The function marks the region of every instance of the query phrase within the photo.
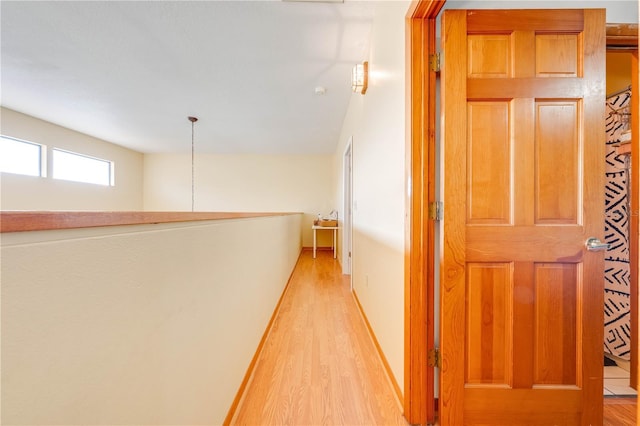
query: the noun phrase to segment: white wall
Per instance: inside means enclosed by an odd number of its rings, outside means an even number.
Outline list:
[[[303,212],[303,244],[307,247],[312,246],[311,226],[314,218],[318,213],[327,214],[338,207],[333,201],[333,157],[329,155],[226,155],[196,154],[195,171],[195,211],[281,212]],[[191,156],[174,154],[146,154],[144,160],[144,210],[149,210],[191,211]],[[332,245],[330,235],[318,235],[320,246]]]
[[[51,424],[68,425],[218,425],[223,422],[301,250],[300,214],[276,217],[187,223],[3,234],[1,251],[2,303],[2,424],[21,425]]]
[[[353,260],[352,279],[354,288],[398,384],[403,389],[404,367],[404,252],[405,178],[405,59],[404,19],[410,2],[380,2],[376,7],[372,30],[371,48],[369,57],[370,85],[365,95],[353,94],[344,122],[334,160],[336,205],[342,205],[343,195],[342,186],[343,156],[348,138],[353,135]]]
[[[8,136],[80,153],[115,162],[115,186],[112,187],[51,179],[51,156],[49,155],[48,177],[44,178],[19,175],[7,173],[0,173],[0,210],[90,210],[121,211],[142,210],[142,178],[143,156],[139,153],[113,144],[6,108],[2,108],[0,118],[2,135]]]

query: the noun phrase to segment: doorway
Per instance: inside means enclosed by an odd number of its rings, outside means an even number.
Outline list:
[[[609,45],[607,51],[607,110],[606,129],[607,135],[605,204],[605,237],[612,245],[605,258],[605,283],[604,388],[603,393],[605,398],[613,396],[637,396],[637,322],[631,319],[637,315],[637,303],[631,303],[637,295],[637,227],[638,219],[631,205],[633,201],[637,206],[637,176],[631,182],[633,164],[637,158],[637,151],[633,152],[631,135],[632,125],[632,87],[634,60],[637,56],[637,37],[634,45],[624,48]]]
[[[435,200],[433,188],[433,155],[435,144],[435,124],[437,119],[435,109],[435,82],[437,70],[435,39],[436,20],[446,0],[423,0],[413,4],[408,14],[407,51],[407,66],[410,71],[407,76],[410,96],[407,102],[410,125],[407,141],[407,149],[411,157],[407,167],[408,181],[412,190],[408,195],[408,245],[406,292],[406,315],[407,321],[405,363],[405,413],[410,423],[425,423],[433,420],[432,374],[423,365],[438,363],[438,354],[423,347],[431,348],[432,342],[433,311],[432,298],[434,287],[431,281],[433,273],[433,261],[426,243],[433,241],[434,231],[431,206]],[[627,25],[635,35],[622,35],[637,44],[637,25]],[[632,274],[636,274],[632,281],[637,282],[637,263],[631,266]],[[637,76],[637,50],[635,56],[635,76]],[[637,223],[635,230],[631,229],[632,235],[638,235]],[[607,44],[611,38],[607,27]],[[631,210],[637,212],[638,204]],[[637,151],[637,136],[634,142]],[[637,248],[637,242],[631,246]],[[426,271],[422,268],[426,262]],[[637,295],[631,296],[634,301]],[[424,398],[430,395],[432,399]]]
[[[343,195],[344,193],[343,205],[344,219],[342,235],[342,258],[343,274],[350,275],[352,268],[351,262],[352,258],[352,193],[353,184],[352,155],[352,147],[353,137],[349,137],[343,158]]]

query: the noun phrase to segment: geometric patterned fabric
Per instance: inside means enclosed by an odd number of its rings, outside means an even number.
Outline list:
[[[604,311],[605,325],[604,348],[605,352],[627,360],[630,358],[630,298],[629,283],[630,279],[629,266],[629,203],[627,185],[629,181],[630,165],[630,156],[617,156],[614,144],[619,142],[622,131],[627,128],[618,114],[612,114],[613,111],[629,105],[631,94],[630,89],[607,98],[606,117],[606,171],[605,194],[605,241],[611,244],[611,248],[605,252],[605,302]]]

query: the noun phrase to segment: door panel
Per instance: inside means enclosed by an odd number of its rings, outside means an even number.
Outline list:
[[[512,219],[511,208],[511,172],[510,107],[509,102],[504,101],[492,102],[468,102],[468,116],[469,136],[468,145],[469,159],[467,181],[468,192],[467,196],[468,224],[510,224]],[[487,152],[491,152],[492,156],[487,156]]]
[[[467,316],[466,320],[467,340],[466,352],[480,354],[481,356],[467,358],[466,379],[466,384],[508,385],[511,381],[511,371],[505,367],[511,364],[512,348],[512,330],[509,318],[512,310],[511,305],[513,298],[511,294],[512,285],[513,267],[512,263],[485,263],[467,263],[468,282],[475,283],[467,288]]]
[[[579,34],[534,34],[535,40],[536,77],[578,77],[582,68],[578,66],[580,57],[578,46],[580,42]]]
[[[534,263],[534,278],[535,282],[533,306],[535,307],[534,320],[534,369],[533,386],[540,385],[578,385],[578,378],[576,374],[576,367],[578,363],[576,347],[577,335],[576,324],[578,324],[577,311],[580,302],[578,298],[578,282],[580,263]]]
[[[534,117],[535,123],[534,133],[535,155],[534,165],[535,187],[535,224],[578,224],[581,184],[580,179],[579,156],[583,148],[578,132],[579,128],[580,106],[578,100],[560,101],[536,100],[535,105]]]
[[[604,112],[605,10],[535,10],[481,11],[447,10],[443,18],[444,65],[442,70],[445,217],[441,293],[441,341],[442,363],[440,407],[442,425],[595,425],[602,422],[602,359],[603,253],[585,251],[585,241],[590,235],[603,239]]]
[[[469,49],[469,56],[468,65],[470,78],[504,78],[511,77],[512,68],[511,59],[511,35],[493,34],[495,35],[469,35],[468,39]]]

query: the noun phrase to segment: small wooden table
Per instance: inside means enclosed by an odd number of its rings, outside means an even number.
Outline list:
[[[336,242],[337,230],[340,228],[337,226],[324,226],[312,225],[313,233],[313,258],[316,258],[317,240],[317,230],[333,230],[332,247],[334,260],[336,257]]]

